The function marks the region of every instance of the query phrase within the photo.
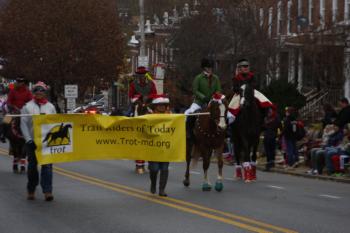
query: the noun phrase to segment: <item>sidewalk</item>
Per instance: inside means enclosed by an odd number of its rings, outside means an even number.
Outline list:
[[[258,157],[257,162],[257,168],[259,171],[270,172],[292,175],[297,176],[314,179],[325,180],[333,181],[337,182],[348,183],[350,184],[350,175],[349,170],[346,175],[338,177],[334,176],[322,175],[316,175],[308,174],[307,171],[311,169],[310,168],[304,165],[304,162],[300,162],[300,164],[295,168],[291,168],[287,169],[282,166],[284,165],[280,163],[276,163],[274,168],[273,169],[272,167],[270,171],[263,171],[265,170],[266,158],[264,157]],[[224,162],[226,166],[233,166],[233,164],[229,161],[225,160]],[[281,156],[277,156],[276,161],[283,161]]]
[[[273,172],[277,173],[286,174],[297,176],[314,179],[326,180],[338,182],[349,183],[350,185],[350,175],[349,171],[345,174],[342,176],[317,175],[315,175],[306,173],[310,168],[306,166],[304,162],[302,160],[297,167],[293,168],[287,168],[289,169],[284,168],[282,164],[275,164],[275,167],[270,170],[269,172]],[[264,171],[265,167],[266,159],[265,157],[260,157],[259,156],[258,161],[257,169],[261,171]],[[279,157],[278,155],[276,161],[281,160],[282,160],[282,157],[278,158]]]

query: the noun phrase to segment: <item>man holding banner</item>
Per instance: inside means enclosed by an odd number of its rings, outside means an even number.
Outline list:
[[[28,157],[28,168],[27,199],[30,200],[35,200],[35,191],[36,187],[39,183],[39,174],[38,172],[36,154],[35,156],[36,145],[34,142],[33,124],[31,115],[48,114],[55,114],[56,112],[54,105],[49,102],[46,97],[46,92],[48,88],[46,84],[42,82],[38,82],[38,83],[34,85],[32,90],[33,94],[33,99],[30,101],[22,108],[21,113],[23,116],[21,118],[21,128],[26,144],[25,143],[26,150]],[[54,197],[53,198],[52,191],[52,179],[53,175],[52,168],[52,164],[47,164],[41,166],[41,177],[40,182],[46,201],[52,201]]]
[[[156,192],[156,186],[158,173],[160,170],[159,189],[159,196],[168,196],[165,192],[165,188],[167,183],[169,171],[168,169],[169,165],[169,162],[161,162],[149,161],[149,165],[151,184],[150,192],[153,194],[157,193]],[[152,101],[152,103],[151,101],[153,113],[157,114],[161,113],[170,113],[168,107],[169,109],[169,98],[168,98],[164,95],[153,95],[152,97],[151,95]]]

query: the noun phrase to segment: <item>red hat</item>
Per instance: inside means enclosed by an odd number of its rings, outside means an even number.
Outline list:
[[[145,74],[149,71],[145,68],[147,67],[141,66],[137,67],[137,68],[135,73],[138,74]]]
[[[165,95],[164,94],[161,94],[157,95],[153,95],[149,96],[152,98],[152,104],[169,104],[170,102],[169,98]]]
[[[224,99],[225,97],[226,96],[220,93],[217,92],[212,95],[212,99],[215,101],[220,101]]]

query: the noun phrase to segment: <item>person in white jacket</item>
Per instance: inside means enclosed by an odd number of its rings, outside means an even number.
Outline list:
[[[56,112],[54,105],[47,100],[46,95],[48,88],[46,84],[42,82],[39,82],[34,85],[32,89],[33,95],[33,99],[24,106],[21,111],[21,129],[26,143],[25,145],[26,151],[28,158],[28,165],[27,200],[35,200],[35,191],[36,187],[39,183],[39,174],[37,166],[37,160],[35,154],[36,146],[34,142],[33,133],[33,126],[32,117],[27,115],[29,114],[33,115],[42,114],[55,114]],[[45,197],[45,201],[53,201],[52,188],[52,179],[53,175],[52,168],[52,163],[47,165],[42,165],[41,168],[40,184]]]

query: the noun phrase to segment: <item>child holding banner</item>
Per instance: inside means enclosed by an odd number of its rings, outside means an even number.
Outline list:
[[[152,194],[156,194],[156,189],[157,177],[159,170],[160,172],[159,187],[159,196],[161,196],[166,197],[167,195],[165,192],[165,188],[167,183],[169,171],[168,169],[169,165],[169,162],[159,162],[151,161],[150,160],[149,165],[151,184],[150,191]],[[152,107],[153,113],[157,114],[162,113],[170,113],[169,108],[169,98],[168,98],[164,95],[152,95],[151,98],[152,98],[151,107]]]
[[[35,200],[35,191],[36,187],[39,183],[39,174],[38,172],[36,155],[35,154],[36,146],[34,142],[33,129],[32,115],[45,114],[56,114],[56,111],[54,105],[50,103],[46,97],[46,92],[48,88],[46,84],[42,82],[38,82],[38,83],[34,85],[32,89],[33,95],[33,99],[26,104],[22,109],[21,112],[24,116],[21,117],[21,128],[26,144],[25,143],[26,150],[28,157],[28,167],[27,200]],[[41,173],[40,182],[46,201],[53,201],[52,188],[52,179],[53,175],[52,168],[52,164],[48,164],[46,165],[42,165],[41,169]]]

